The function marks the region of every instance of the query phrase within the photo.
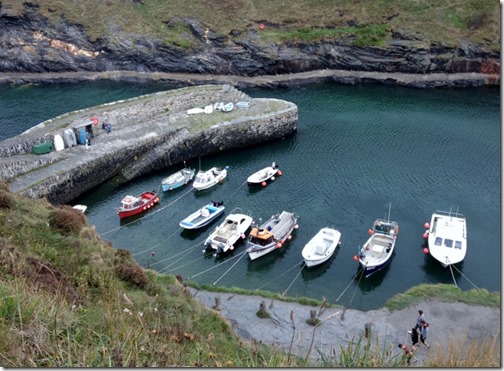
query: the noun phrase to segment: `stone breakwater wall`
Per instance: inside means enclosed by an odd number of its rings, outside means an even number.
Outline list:
[[[204,85],[151,94],[68,113],[46,121],[13,138],[0,142],[0,179],[7,181],[11,191],[35,198],[46,198],[54,204],[68,203],[83,193],[114,177],[121,181],[127,181],[155,171],[171,167],[184,161],[219,152],[233,150],[283,138],[294,134],[297,129],[298,110],[296,104],[278,99],[251,98],[242,92],[228,85]],[[92,117],[98,117],[99,125],[93,127],[94,137],[89,148],[79,145],[42,155],[31,154],[33,144],[53,140],[54,136]],[[188,115],[187,109],[212,104],[219,101],[227,102],[250,101],[249,108],[206,114]],[[112,125],[112,132],[108,135],[100,127],[104,119]]]

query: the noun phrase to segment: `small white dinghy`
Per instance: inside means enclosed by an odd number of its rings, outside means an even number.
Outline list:
[[[78,205],[74,205],[72,208],[76,210],[81,211],[83,214],[87,210],[87,206],[85,205],[77,204]]]
[[[233,110],[234,108],[234,104],[231,102],[228,103],[223,105],[221,109],[222,112],[229,112]]]
[[[56,134],[54,137],[54,145],[55,151],[62,151],[65,147],[64,141],[61,135],[60,134]]]
[[[187,110],[187,114],[190,115],[197,114],[205,112],[206,111],[202,108],[194,108]]]
[[[312,267],[326,262],[334,253],[337,247],[340,243],[341,234],[338,230],[326,227],[319,230],[319,231],[304,247],[302,251],[302,256],[307,267]]]
[[[249,176],[247,179],[247,183],[250,185],[257,184],[261,184],[266,181],[270,179],[274,180],[274,176],[280,171],[276,163],[274,161],[271,166],[266,167]]]
[[[204,107],[204,113],[209,114],[213,113],[213,105],[208,105]]]

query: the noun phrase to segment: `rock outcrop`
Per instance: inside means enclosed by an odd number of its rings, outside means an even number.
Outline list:
[[[194,19],[183,19],[197,45],[190,48],[168,45],[161,40],[118,32],[112,40],[104,38],[93,41],[88,39],[82,27],[62,21],[57,27],[35,11],[25,11],[24,16],[12,16],[0,11],[0,72],[38,73],[53,72],[76,72],[89,71],[93,72],[118,71],[181,73],[220,75],[255,76],[292,74],[324,69],[360,72],[404,73],[410,74],[455,73],[476,73],[500,76],[500,51],[483,48],[463,40],[457,48],[436,44],[431,45],[401,31],[393,31],[393,40],[383,47],[361,47],[351,45],[347,40],[312,43],[278,44],[261,40],[255,29],[244,32],[235,31],[233,35],[217,35],[210,30],[208,31]],[[487,83],[500,83],[497,76]],[[344,79],[336,82],[348,83]]]

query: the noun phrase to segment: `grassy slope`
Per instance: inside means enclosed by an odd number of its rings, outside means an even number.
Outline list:
[[[432,42],[439,42],[449,46],[456,46],[464,39],[500,51],[500,3],[494,0],[378,0],[374,1],[360,0],[275,0],[201,0],[197,1],[177,0],[144,0],[142,4],[127,0],[30,0],[31,3],[39,4],[38,12],[49,18],[56,25],[63,19],[75,24],[82,25],[92,41],[106,35],[113,43],[119,30],[133,36],[147,35],[163,40],[166,44],[190,47],[198,42],[181,20],[185,18],[196,19],[215,34],[230,36],[231,30],[246,31],[257,30],[260,23],[266,24],[265,30],[258,33],[264,41],[287,42],[327,40],[336,40],[355,35],[354,45],[382,45],[390,39],[393,30],[400,30],[421,36],[420,47]],[[15,0],[5,0],[1,3],[9,14],[20,14],[24,12],[22,2]]]
[[[84,215],[67,207],[57,208],[42,200],[32,200],[9,193],[5,185],[0,185],[0,329],[0,365],[8,367],[109,367],[153,366],[160,367],[187,366],[274,367],[305,366],[305,361],[289,355],[276,353],[258,343],[244,343],[234,336],[229,325],[215,313],[206,309],[192,298],[186,289],[175,277],[144,270],[137,265],[127,251],[114,249],[110,244],[97,238],[94,227],[89,226]],[[489,293],[484,290],[467,292],[445,285],[428,286],[422,285],[392,299],[388,306],[393,309],[407,306],[427,296],[499,307],[500,299],[499,293]],[[361,339],[357,344],[351,344],[338,361],[321,360],[321,365],[354,367],[363,366],[397,366],[400,360],[388,357],[390,353],[378,354],[371,351],[368,343]],[[489,365],[499,363],[498,352],[493,352],[496,343],[474,345],[474,359],[480,362],[478,355],[485,354]],[[436,361],[439,366],[452,364],[454,358],[446,355]],[[300,297],[299,302],[312,305],[322,305],[313,300]],[[272,297],[269,293],[249,292]],[[292,298],[275,297],[276,299],[293,300]]]

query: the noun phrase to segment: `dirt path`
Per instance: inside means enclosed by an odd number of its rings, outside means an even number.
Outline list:
[[[310,318],[310,311],[318,308],[295,303],[291,303],[252,296],[191,290],[194,298],[213,310],[218,296],[222,307],[218,311],[231,325],[234,331],[240,338],[248,340],[254,339],[263,343],[288,352],[290,347],[292,352],[304,358],[308,355],[314,361],[320,358],[319,353],[338,358],[340,347],[346,347],[350,341],[357,340],[364,334],[366,324],[370,325],[372,339],[377,338],[381,349],[390,347],[393,353],[401,354],[401,350],[396,346],[400,343],[411,344],[408,332],[415,324],[419,309],[423,309],[430,328],[427,342],[431,345],[430,349],[421,346],[416,354],[417,361],[415,365],[420,367],[428,355],[439,353],[448,349],[451,339],[472,341],[492,338],[497,335],[500,340],[501,316],[500,309],[469,305],[462,303],[447,303],[432,301],[424,301],[411,308],[390,312],[386,309],[371,310],[366,312],[350,309],[328,309],[319,316],[322,323],[315,331],[313,326],[307,324],[306,320]],[[263,300],[270,318],[259,318],[256,314]],[[311,339],[315,339],[310,352]]]
[[[83,71],[74,72],[46,73],[0,73],[0,83],[30,83],[53,82],[109,80],[130,81],[162,81],[183,84],[206,84],[210,83],[227,84],[240,87],[249,86],[268,86],[272,87],[284,84],[299,84],[326,81],[333,81],[345,83],[378,83],[420,87],[496,85],[500,84],[500,76],[480,73],[467,73],[447,74],[443,73],[423,74],[416,74],[358,71],[336,70],[325,69],[292,74],[276,75],[268,75],[251,77],[232,75],[214,75],[179,73],[122,71],[91,72]]]

